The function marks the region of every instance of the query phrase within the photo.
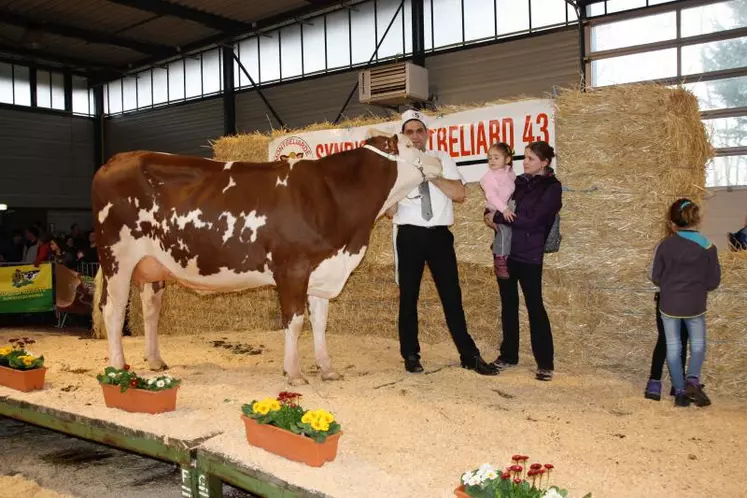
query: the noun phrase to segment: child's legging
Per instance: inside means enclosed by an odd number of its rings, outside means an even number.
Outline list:
[[[661,316],[659,306],[659,294],[656,293],[655,298],[656,304],[656,308],[655,312],[657,329],[657,341],[652,355],[650,375],[650,379],[661,381],[664,364],[666,360],[666,340]],[[682,365],[686,365],[687,348],[688,334],[686,325],[682,323],[680,330],[682,348],[681,357]]]

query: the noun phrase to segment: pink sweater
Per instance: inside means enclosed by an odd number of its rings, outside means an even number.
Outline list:
[[[508,202],[514,191],[516,175],[513,169],[505,168],[498,170],[489,169],[480,180],[480,184],[485,194],[488,209],[502,212],[506,210]]]

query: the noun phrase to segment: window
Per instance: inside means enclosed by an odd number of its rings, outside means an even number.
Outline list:
[[[50,71],[37,70],[37,86],[36,90],[37,94],[37,106],[44,108],[52,108],[51,77]]]
[[[136,77],[133,76],[122,79],[122,103],[123,107],[121,111],[125,112],[135,110],[138,108],[137,81]]]
[[[254,81],[258,84],[260,75],[259,66],[259,42],[257,38],[252,38],[242,41],[238,45],[238,57],[244,67]],[[234,80],[238,82],[239,87],[251,86],[251,81],[238,64],[235,64],[238,74],[238,79]]]
[[[743,27],[747,24],[747,16],[739,16],[738,12],[745,9],[744,0],[732,0],[732,1],[701,6],[682,10],[681,14],[682,26],[682,37],[707,34],[725,30]]]
[[[13,75],[13,64],[0,63],[0,103],[14,104]]]
[[[281,30],[281,74],[284,79],[303,75],[303,71],[302,62],[303,56],[301,48],[301,25],[294,25]]]
[[[695,94],[699,102],[699,108],[706,111],[716,109],[722,109],[732,107],[747,107],[747,76],[740,76],[742,77],[729,78],[711,81],[703,81],[685,84],[683,86]]]
[[[326,16],[326,39],[327,61],[327,68],[345,67],[350,65],[350,35],[348,17],[348,12],[345,10],[341,10]]]
[[[563,1],[549,0],[531,0],[531,23],[532,29],[540,28],[565,24],[566,20],[566,3]]]
[[[166,68],[156,67],[151,70],[152,78],[152,92],[153,100],[152,104],[155,105],[162,104],[168,102],[168,72]]]
[[[168,64],[167,68],[168,72],[168,96],[169,102],[171,102],[184,99],[185,95],[184,63],[183,59],[175,62]]]
[[[747,147],[747,116],[743,117],[732,117],[726,118],[708,119],[703,122],[711,134],[711,142],[714,147],[718,148]]]
[[[529,16],[529,0],[496,0],[497,22],[497,32],[499,36],[514,33],[528,31],[530,27]]]
[[[325,70],[326,64],[324,29],[324,17],[317,17],[312,20],[310,24],[302,24],[303,36],[303,51],[304,73],[309,74]]]
[[[122,87],[122,80],[118,80],[107,85],[108,91],[108,96],[107,100],[108,104],[108,113],[113,114],[117,114],[123,112]]]
[[[458,44],[463,41],[462,32],[462,11],[461,0],[431,0],[433,12],[433,38],[434,48],[448,46]]]
[[[13,82],[14,98],[14,105],[29,106],[32,104],[31,103],[30,69],[25,66],[14,65],[14,78]],[[62,98],[63,102],[60,108],[64,110],[64,92]]]
[[[51,75],[51,108],[59,110],[65,110],[64,80],[64,77],[62,73],[56,72],[52,72]]]
[[[591,32],[591,51],[602,51],[616,49],[625,47],[675,39],[677,35],[677,21],[675,11],[661,14],[631,19],[592,27]]]
[[[677,48],[668,49],[634,54],[618,57],[598,60],[592,62],[592,86],[600,86],[637,82],[673,77],[677,76]]]
[[[720,156],[713,159],[706,169],[706,187],[717,187],[747,185],[747,156]]]
[[[747,37],[742,37],[726,40],[722,40],[701,44],[682,47],[682,75],[704,73],[702,72],[732,69],[747,66]]]
[[[374,19],[374,6],[373,2],[368,2],[357,6],[351,12],[351,30],[354,35],[352,38],[352,64],[367,63],[371,57],[377,44],[376,37],[376,25]],[[430,30],[426,30],[426,37],[427,39]],[[426,13],[426,23],[429,18]],[[428,0],[424,0],[424,3],[428,3]]]
[[[89,95],[89,91],[86,78],[73,75],[72,80],[72,89],[73,93],[72,98],[72,113],[80,115],[93,115],[93,109],[89,107],[90,103]]]
[[[262,82],[272,82],[280,79],[279,50],[278,32],[272,32],[263,34],[259,36],[260,50],[260,78],[253,77],[257,83]]]
[[[464,13],[465,41],[471,41],[495,37],[495,0],[464,0]]]
[[[378,59],[381,59],[403,54],[403,27],[402,23],[403,15],[402,11],[397,11],[401,0],[377,0],[377,29],[379,41],[381,40],[396,11],[397,15],[381,45],[378,52]]]
[[[152,70],[149,70],[136,74],[137,86],[138,108],[150,107],[153,104],[154,94],[152,83]]]
[[[201,54],[202,60],[202,95],[208,95],[218,93],[222,90],[223,75],[222,74],[222,51],[219,49],[214,49]]]
[[[201,56],[199,55],[184,58],[185,84],[185,97],[188,98],[200,97],[202,94],[202,65]]]

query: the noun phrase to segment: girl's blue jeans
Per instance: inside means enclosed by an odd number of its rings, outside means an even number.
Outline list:
[[[674,318],[662,314],[661,316],[665,332],[667,352],[667,362],[674,389],[680,391],[685,389],[685,381],[681,356],[682,344],[681,346],[680,330],[681,322],[684,322],[687,328],[690,342],[690,359],[687,371],[687,377],[700,378],[701,369],[705,358],[706,346],[706,337],[705,314],[690,318]]]

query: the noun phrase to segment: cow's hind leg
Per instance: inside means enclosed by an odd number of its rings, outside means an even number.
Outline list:
[[[146,283],[142,286],[140,295],[142,304],[145,339],[145,358],[151,370],[166,370],[168,367],[161,357],[158,343],[157,330],[165,287],[165,282],[157,282],[155,283]]]
[[[288,377],[288,382],[293,386],[309,383],[301,374],[298,347],[298,339],[303,325],[305,304],[309,273],[298,269],[289,272],[280,273],[275,276],[280,303],[282,324],[285,329],[284,371]]]
[[[309,296],[309,309],[313,332],[315,353],[318,366],[321,370],[321,376],[322,380],[338,380],[344,377],[333,369],[331,358],[328,353],[326,341],[326,331],[329,303],[328,299],[313,296]]]
[[[123,271],[121,267],[118,271],[110,276],[104,275],[104,282],[102,288],[106,295],[102,310],[102,314],[107,334],[109,350],[109,362],[111,366],[121,369],[125,367],[125,360],[122,343],[122,331],[124,323],[124,318],[129,296],[131,271]]]

